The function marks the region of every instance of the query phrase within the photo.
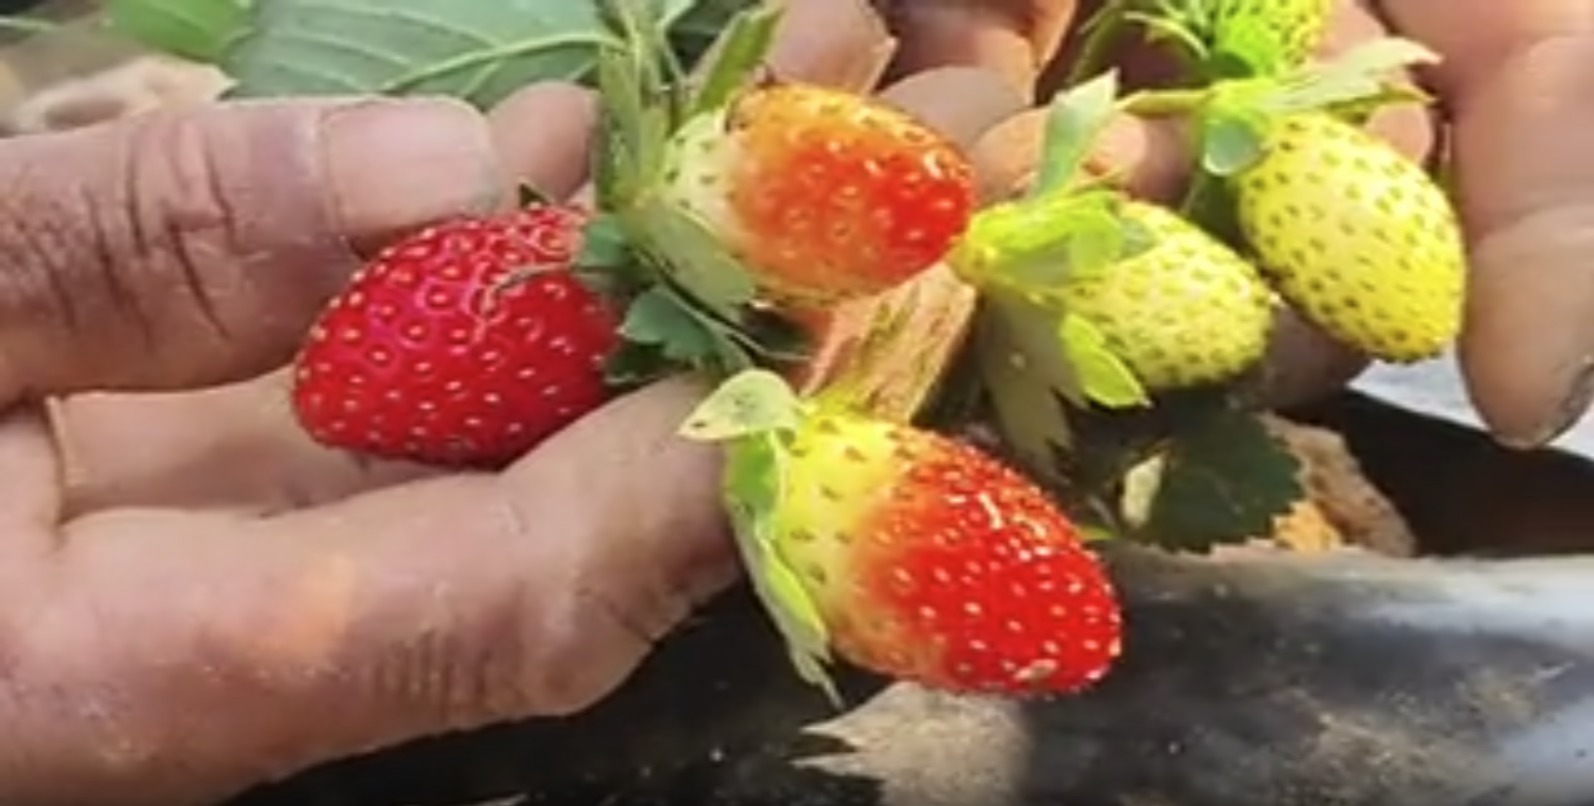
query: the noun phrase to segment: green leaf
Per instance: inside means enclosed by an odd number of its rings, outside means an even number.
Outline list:
[[[1411,67],[1438,63],[1441,57],[1432,49],[1414,40],[1399,37],[1385,36],[1366,41],[1348,49],[1327,63],[1327,72],[1386,76]]]
[[[610,211],[629,210],[644,193],[655,184],[664,171],[666,139],[674,124],[667,107],[656,102],[657,88],[654,66],[638,62],[642,56],[625,42],[614,42],[599,48],[596,65],[599,94],[601,101],[594,178],[599,206]]]
[[[736,440],[728,446],[723,481],[723,494],[742,559],[755,591],[785,641],[791,661],[802,679],[821,688],[833,703],[840,704],[840,696],[824,667],[831,661],[828,627],[798,574],[784,561],[775,544],[786,475],[787,452],[775,434],[765,434]]]
[[[1043,296],[1071,279],[1106,269],[1148,247],[1144,239],[1129,237],[1131,228],[1118,213],[1119,196],[1110,190],[1081,193],[1057,193],[1000,204],[983,209],[977,213],[947,261],[964,281],[983,289],[1001,287]]]
[[[453,96],[486,108],[526,84],[547,80],[594,81],[599,47],[611,40],[594,2],[552,2],[544,0],[271,0],[252,5],[246,32],[226,52],[221,66],[238,81],[232,95],[239,97],[371,94]],[[689,17],[697,4],[674,0],[664,5],[662,25]]]
[[[222,59],[230,46],[249,29],[251,0],[108,0],[105,6],[107,22],[111,30],[149,48],[198,62],[215,63]]]
[[[1116,71],[1109,71],[1080,85],[1058,93],[1049,106],[1038,175],[1029,193],[1032,197],[1060,191],[1075,181],[1105,128],[1117,112],[1118,84]]]
[[[1073,226],[1074,232],[1068,243],[1068,265],[1070,278],[1077,280],[1092,274],[1105,271],[1129,257],[1128,248],[1131,244],[1128,231],[1120,216],[1105,207],[1081,209],[1076,215]]]
[[[802,404],[797,395],[780,375],[763,369],[754,369],[741,372],[724,381],[692,412],[679,430],[682,436],[701,441],[720,441],[773,431],[794,429],[799,424]]]
[[[775,33],[783,15],[781,7],[772,3],[737,15],[714,46],[708,63],[702,71],[703,77],[687,114],[694,115],[723,107],[734,94],[745,86],[749,77],[763,64],[774,41]]]
[[[727,21],[733,19],[736,15],[768,0],[687,0],[677,0],[676,5],[688,7],[684,12],[672,17],[675,21],[671,28],[671,41],[685,64],[696,64],[712,49],[727,27]]]
[[[1264,96],[1261,101],[1277,113],[1287,113],[1341,107],[1362,108],[1387,103],[1425,100],[1427,96],[1402,78],[1399,72],[1408,67],[1433,63],[1439,59],[1434,52],[1414,41],[1395,37],[1383,37],[1366,42],[1345,52],[1333,61],[1308,66]]]
[[[1276,517],[1286,514],[1305,495],[1299,479],[1299,460],[1270,432],[1258,415],[1234,406],[1214,403],[1184,414],[1155,465],[1140,470],[1156,474],[1153,479],[1140,479],[1140,495],[1149,499],[1135,536],[1165,547],[1197,551],[1211,550],[1212,546],[1271,535]]]
[[[656,286],[645,291],[629,305],[626,316],[620,327],[620,334],[626,339],[640,344],[657,346],[664,357],[672,361],[693,365],[713,361],[723,347],[723,340],[710,324],[705,322],[673,296],[666,287]]]
[[[600,214],[592,218],[583,229],[582,248],[574,263],[581,268],[612,267],[623,266],[631,261],[630,246],[618,218],[607,214]]]
[[[1233,176],[1251,166],[1263,155],[1265,146],[1265,122],[1255,111],[1232,109],[1219,106],[1208,109],[1199,119],[1201,152],[1200,162],[1202,170],[1219,177]]]
[[[973,324],[977,370],[986,388],[997,426],[1006,446],[1028,473],[1053,487],[1063,483],[1059,457],[1072,445],[1072,431],[1064,403],[1078,397],[1078,387],[1053,333],[1054,317],[1031,301],[1007,295],[987,294]]]
[[[1060,321],[1057,336],[1078,383],[1081,395],[1088,401],[1110,408],[1130,408],[1150,405],[1150,397],[1132,371],[1111,349],[1104,334],[1090,321],[1078,315],[1065,314]]]
[[[1209,54],[1204,61],[1205,80],[1212,81],[1280,75],[1299,66],[1291,62],[1292,55],[1280,29],[1266,14],[1227,15],[1207,36],[1211,43]]]
[[[604,365],[604,376],[606,384],[615,389],[640,387],[668,375],[677,366],[666,358],[658,345],[622,340],[618,346],[606,359]]]
[[[705,226],[690,213],[674,204],[655,197],[640,201],[634,215],[627,215],[627,228],[636,243],[649,252],[660,268],[692,295],[696,301],[718,316],[734,321],[740,318],[739,308],[755,299],[756,286],[751,275]]]

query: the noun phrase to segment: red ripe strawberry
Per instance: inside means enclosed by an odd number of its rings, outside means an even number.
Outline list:
[[[821,614],[837,652],[862,667],[936,688],[1002,693],[1075,691],[1101,678],[1120,649],[1120,614],[1109,580],[1071,522],[1036,485],[970,445],[928,431],[854,416],[826,415],[803,426],[792,443],[785,512],[775,538],[776,550],[797,574]]]
[[[744,264],[768,299],[817,306],[879,293],[907,281],[940,260],[968,223],[976,202],[972,165],[957,147],[908,114],[854,93],[803,84],[775,84],[750,90],[723,107],[689,120],[671,139],[668,195],[697,216],[726,248]]]
[[[609,398],[601,364],[618,342],[614,315],[602,299],[581,284],[570,268],[581,241],[582,212],[558,207],[537,205],[498,217],[457,219],[425,230],[391,245],[360,271],[322,314],[297,358],[293,402],[299,421],[312,437],[323,444],[379,456],[450,465],[499,465],[515,458]]]
[[[740,547],[754,585],[786,638],[798,671],[816,684],[830,686],[821,664],[834,653],[878,673],[941,689],[1005,694],[1062,693],[1080,690],[1101,679],[1121,651],[1121,615],[1112,583],[1076,528],[1042,490],[1015,471],[967,443],[914,427],[837,409],[822,401],[800,400],[777,375],[754,369],[727,380],[686,423],[683,434],[727,443],[725,491]]]

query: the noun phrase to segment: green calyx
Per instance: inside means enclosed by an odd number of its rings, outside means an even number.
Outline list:
[[[1424,46],[1402,37],[1385,37],[1369,41],[1331,61],[1306,66],[1277,76],[1222,80],[1200,89],[1147,90],[1124,97],[1119,105],[1124,112],[1145,117],[1188,117],[1194,121],[1193,131],[1202,172],[1215,177],[1229,177],[1244,171],[1262,157],[1272,125],[1282,118],[1310,112],[1325,112],[1359,122],[1381,107],[1396,103],[1426,102],[1429,96],[1397,76],[1404,68],[1435,63],[1439,57]]]
[[[721,377],[756,366],[782,365],[801,361],[805,347],[796,329],[756,304],[756,288],[749,272],[694,215],[668,199],[666,192],[673,137],[686,125],[719,111],[753,81],[772,42],[782,11],[776,2],[760,2],[734,16],[707,55],[690,73],[678,60],[658,23],[667,10],[661,0],[599,0],[598,8],[610,38],[599,50],[596,73],[601,103],[593,174],[598,205],[603,212],[588,230],[588,242],[603,244],[603,253],[582,264],[584,276],[610,291],[620,289],[627,306],[620,331],[625,343],[611,361],[610,376],[617,383],[638,384],[680,368],[700,369]]]
[[[720,492],[730,518],[738,550],[755,592],[786,643],[791,661],[801,678],[821,689],[834,704],[840,705],[839,693],[825,668],[831,661],[829,632],[818,607],[797,572],[787,563],[778,547],[791,458],[790,441],[815,403],[801,399],[782,377],[766,370],[752,369],[735,374],[715,388],[688,417],[678,432],[687,439],[725,444],[726,452]]]
[[[1281,75],[1302,65],[1322,35],[1330,5],[1322,0],[1108,0],[1084,26],[1084,44],[1071,77],[1071,84],[1097,73],[1115,57],[1125,38],[1133,31],[1147,44],[1171,46],[1171,54],[1180,61],[1190,84],[1199,86],[1222,80]]]
[[[1101,270],[1146,247],[1142,234],[1117,213],[1122,196],[1089,180],[1083,172],[1088,156],[1117,111],[1117,77],[1108,73],[1059,94],[1048,107],[1046,128],[1037,177],[1025,197],[978,211],[948,258],[949,265],[966,282],[983,289],[998,288],[1040,298],[1072,276]]]
[[[1109,72],[1058,95],[1050,105],[1038,176],[1026,197],[987,208],[977,213],[947,262],[962,279],[981,290],[984,301],[977,324],[982,352],[994,352],[980,359],[998,411],[1024,405],[1021,399],[1056,394],[1073,403],[1118,408],[1148,406],[1150,396],[1094,323],[1068,310],[1060,293],[1066,284],[1109,270],[1155,245],[1153,235],[1119,212],[1125,197],[1085,176],[1084,167],[1093,147],[1117,111],[1117,78]],[[1033,382],[1015,386],[1004,381],[1015,372],[1043,380],[1039,392]]]

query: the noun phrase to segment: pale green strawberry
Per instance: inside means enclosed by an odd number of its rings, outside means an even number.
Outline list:
[[[1125,202],[1119,213],[1145,229],[1156,245],[1104,269],[1079,274],[1056,290],[1063,309],[1090,321],[1105,338],[1109,349],[1126,364],[1148,391],[1154,392],[1222,382],[1242,373],[1262,357],[1271,328],[1273,311],[1268,288],[1255,268],[1230,248],[1166,208],[1142,202]]]
[[[1437,355],[1454,340],[1460,328],[1465,277],[1465,250],[1455,211],[1444,192],[1421,167],[1369,133],[1328,114],[1310,112],[1279,119],[1265,137],[1262,157],[1232,178],[1240,227],[1281,296],[1333,336],[1379,360],[1410,363]]]
[[[1334,3],[1330,0],[1191,0],[1205,8],[1205,30],[1198,32],[1212,57],[1221,58],[1227,53],[1247,64],[1249,73],[1274,74],[1301,66],[1309,60],[1323,39]]]

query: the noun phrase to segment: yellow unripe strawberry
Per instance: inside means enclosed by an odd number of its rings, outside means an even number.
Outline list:
[[[1120,213],[1148,231],[1156,245],[1104,270],[1083,274],[1060,286],[1057,293],[1065,309],[1090,321],[1106,338],[1109,348],[1129,367],[1147,390],[1160,391],[1228,381],[1262,358],[1271,328],[1272,310],[1269,291],[1256,269],[1230,248],[1166,208],[1141,202],[1126,202]]]
[[[1369,133],[1330,114],[1313,112],[1281,118],[1267,134],[1262,157],[1233,177],[1240,227],[1282,297],[1334,337],[1378,359],[1399,364],[1437,356],[1455,339],[1460,328],[1465,280],[1465,249],[1455,212],[1444,192],[1421,167]]]

